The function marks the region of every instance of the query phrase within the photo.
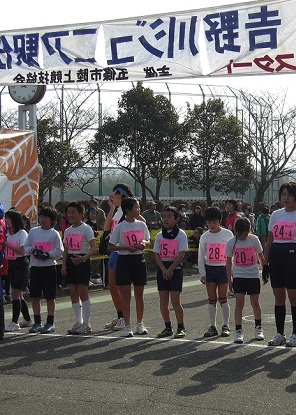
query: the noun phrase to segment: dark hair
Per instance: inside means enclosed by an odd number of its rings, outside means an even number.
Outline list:
[[[86,210],[86,217],[87,221],[90,221],[90,219],[89,215],[91,211],[94,211],[97,215],[97,211],[93,208],[90,208]]]
[[[22,218],[25,223],[24,228],[25,230],[29,231],[31,227],[31,223],[29,218],[25,215],[22,215]]]
[[[199,227],[198,227],[194,230],[194,232],[198,232],[201,236],[203,233],[203,228]]]
[[[222,213],[218,206],[211,206],[207,208],[206,208],[204,213],[204,217],[206,221],[218,220],[221,221],[222,219]]]
[[[68,202],[67,209],[68,212],[68,208],[72,207],[73,208],[78,209],[76,210],[80,213],[82,213],[86,210],[85,209],[84,205],[77,202],[70,202],[69,204]]]
[[[230,203],[234,206],[234,210],[237,211],[238,211],[238,204],[236,200],[232,199],[228,199],[225,204]]]
[[[195,206],[194,208],[194,212],[196,209],[199,209],[202,214],[202,210],[201,206]]]
[[[186,205],[184,204],[179,204],[177,208],[179,210],[183,209],[181,208],[186,208]]]
[[[270,212],[268,207],[263,207],[262,212],[261,213],[265,214],[269,214]]]
[[[17,233],[19,230],[24,229],[24,225],[22,215],[21,213],[15,210],[8,210],[5,214],[5,218],[10,220],[14,229],[14,233]]]
[[[234,225],[234,229],[235,233],[239,234],[239,235],[243,233],[243,232],[247,232],[249,233],[251,228],[251,224],[248,218],[245,217],[237,219]]]
[[[284,189],[286,189],[287,190],[289,195],[294,197],[296,201],[296,183],[294,182],[286,182],[288,183],[284,183],[280,186],[279,193],[279,201],[280,199]]]
[[[97,201],[94,199],[92,199],[88,202],[91,203],[92,203],[96,205],[97,207]]]
[[[177,219],[179,217],[179,213],[177,208],[173,206],[169,205],[166,205],[163,210],[163,212],[172,212],[174,214],[174,218]]]
[[[132,210],[135,204],[138,203],[137,199],[133,197],[124,197],[121,202],[121,208],[123,212],[123,214],[119,222],[119,223],[123,221],[125,218],[127,209],[128,210]]]
[[[129,185],[123,183],[119,183],[113,187],[113,191],[117,192],[116,193],[116,194],[120,194],[122,195],[122,199],[125,198],[129,197],[133,197],[134,195]]]
[[[39,213],[39,216],[42,216],[49,217],[51,221],[52,227],[57,220],[57,218],[58,214],[56,209],[50,206],[46,206],[41,209]]]

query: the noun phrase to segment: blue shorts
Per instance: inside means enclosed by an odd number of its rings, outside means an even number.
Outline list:
[[[119,255],[117,251],[112,251],[109,256],[108,265],[108,269],[116,269],[116,267],[118,256]]]
[[[207,282],[212,283],[216,283],[217,285],[226,284],[228,283],[227,273],[226,270],[226,266],[212,266],[205,264],[206,274],[206,278]]]
[[[171,280],[166,280],[163,278],[163,274],[159,267],[157,269],[157,283],[158,291],[169,291],[169,292],[173,291],[182,292],[183,282],[183,267],[181,263],[177,268],[174,269],[173,276]],[[166,269],[167,269],[171,266],[173,262],[171,261],[163,261],[163,263]]]

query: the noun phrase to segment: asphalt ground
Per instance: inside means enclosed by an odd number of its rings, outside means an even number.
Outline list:
[[[126,339],[121,337],[121,332],[113,332],[104,328],[105,323],[114,317],[114,309],[108,291],[98,288],[90,290],[92,305],[92,318],[93,334],[88,336],[66,335],[67,330],[74,323],[71,305],[65,288],[57,300],[56,331],[50,335],[30,335],[27,328],[15,333],[6,333],[5,338],[0,344],[1,357],[0,376],[1,387],[0,404],[0,414],[26,415],[85,414],[191,414],[273,414],[294,413],[296,386],[296,348],[266,346],[275,333],[273,314],[274,302],[270,285],[262,287],[261,302],[265,340],[260,342],[254,340],[254,324],[248,298],[245,305],[243,326],[245,342],[242,346],[233,343],[234,323],[233,319],[234,299],[229,299],[231,310],[231,338],[215,337],[207,340],[202,335],[209,325],[206,290],[199,282],[198,276],[185,269],[184,290],[182,295],[187,333],[184,339],[157,339],[156,334],[163,329],[155,278],[150,278],[145,291],[145,311],[144,320],[150,334]],[[292,333],[291,315],[287,316],[286,331],[287,337]],[[11,320],[11,305],[5,305],[6,323]],[[132,300],[132,321],[136,324],[134,298]],[[221,327],[221,317],[218,309],[218,327]],[[175,326],[175,318],[172,312],[172,320]],[[47,315],[43,307],[44,320]]]

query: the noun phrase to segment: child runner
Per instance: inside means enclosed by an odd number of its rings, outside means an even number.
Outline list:
[[[286,344],[289,347],[296,347],[296,225],[296,182],[289,182],[282,184],[279,190],[279,200],[284,207],[273,212],[270,218],[268,229],[268,237],[265,249],[265,264],[269,263],[271,285],[275,299],[275,308],[274,308],[277,333],[268,344],[274,346],[282,345]],[[286,315],[286,299],[287,295],[290,302],[293,328],[292,333],[287,344],[284,332],[285,321]],[[265,265],[262,274],[268,277],[268,266]]]
[[[170,298],[174,310],[178,326],[174,338],[181,338],[185,336],[184,315],[183,308],[180,301],[180,296],[182,291],[183,279],[183,270],[182,261],[188,248],[188,242],[186,233],[178,227],[179,213],[176,207],[170,206],[166,206],[163,211],[162,215],[163,223],[163,230],[156,235],[153,250],[157,267],[157,283],[160,301],[160,310],[165,326],[164,330],[156,336],[160,338],[174,335],[170,317],[169,302]]]
[[[54,207],[46,206],[41,209],[39,213],[39,220],[40,226],[32,228],[29,233],[25,248],[27,254],[31,254],[30,261],[30,296],[32,300],[32,307],[34,315],[34,323],[29,330],[30,333],[34,333],[49,334],[55,331],[54,319],[55,311],[55,302],[57,286],[57,281],[56,260],[62,258],[63,247],[60,235],[54,228],[58,214]],[[47,304],[47,318],[46,323],[42,328],[41,319],[41,300],[42,292]]]
[[[226,260],[225,251],[227,241],[234,236],[231,231],[221,227],[222,213],[219,208],[214,206],[206,209],[204,215],[208,229],[201,237],[200,241],[198,257],[198,266],[201,282],[206,285],[208,300],[208,310],[210,322],[210,328],[204,333],[204,337],[212,337],[218,335],[216,323],[217,300],[221,306],[222,320],[221,337],[227,337],[230,335],[229,324],[229,305],[227,295],[228,282],[226,268]]]
[[[260,285],[258,261],[262,267],[264,259],[262,246],[258,237],[250,233],[251,224],[247,218],[241,218],[236,221],[234,226],[235,236],[227,241],[226,250],[227,261],[226,266],[230,290],[234,290],[236,304],[234,314],[236,331],[234,341],[236,343],[243,343],[242,318],[242,312],[244,307],[245,297],[246,294],[250,296],[250,302],[253,309],[255,324],[255,340],[264,340],[263,330],[261,324],[261,310],[259,302]],[[264,285],[267,281],[263,279]]]
[[[136,334],[148,334],[148,329],[143,325],[144,302],[143,294],[147,279],[146,265],[143,252],[144,248],[150,243],[150,237],[148,229],[145,223],[136,219],[140,213],[140,209],[138,201],[134,198],[127,197],[122,200],[121,207],[123,215],[118,224],[114,229],[111,235],[108,247],[109,251],[116,251],[119,253],[116,266],[116,283],[119,287],[121,295],[122,311],[125,324],[123,335],[125,337],[132,337],[133,333],[130,321],[131,285],[133,282],[137,317]]]
[[[111,322],[106,324],[105,327],[111,329],[119,331],[125,329],[125,322],[123,317],[122,308],[121,295],[119,287],[116,283],[116,266],[118,255],[118,251],[112,251],[109,256],[108,265],[108,288],[112,298],[113,303],[117,312],[117,316]],[[121,207],[121,203],[124,198],[133,197],[133,193],[130,187],[123,183],[118,183],[113,187],[113,191],[110,195],[108,200],[109,208],[110,208],[104,226],[104,231],[112,233],[115,228],[118,224],[123,215]],[[140,215],[136,218],[145,222],[145,219]],[[115,214],[116,207],[117,210]]]
[[[27,303],[23,296],[22,292],[26,287],[29,277],[29,261],[25,253],[25,245],[28,235],[25,230],[21,213],[13,210],[8,210],[5,215],[8,229],[5,256],[8,260],[8,274],[12,289],[12,320],[5,328],[5,332],[12,332],[20,330],[20,328],[27,327],[32,323],[29,312]],[[24,318],[24,320],[19,324],[18,320],[21,312]]]
[[[70,296],[73,310],[76,321],[72,328],[68,330],[68,334],[90,334],[92,330],[90,323],[90,317],[91,305],[88,291],[90,276],[90,257],[97,252],[95,239],[93,229],[88,225],[82,221],[84,214],[84,206],[76,202],[70,202],[67,207],[67,212],[68,220],[72,225],[64,231],[64,249],[61,274],[65,276],[69,287]]]

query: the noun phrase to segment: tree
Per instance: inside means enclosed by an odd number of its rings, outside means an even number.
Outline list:
[[[117,118],[113,117],[106,117],[102,126],[98,131],[91,146],[92,155],[102,157],[110,166],[111,161],[118,167],[127,172],[141,186],[143,207],[146,205],[146,195],[148,190],[153,199],[159,199],[161,184],[170,177],[174,163],[176,153],[180,145],[180,126],[178,120],[178,114],[168,99],[160,95],[155,96],[150,88],[144,88],[140,82],[135,87],[123,94],[119,101]],[[146,184],[149,177],[157,180],[154,190]]]
[[[267,91],[258,96],[245,93],[240,90],[240,96],[247,115],[244,121],[244,138],[248,145],[250,153],[250,157],[256,172],[252,180],[255,189],[254,208],[255,213],[259,213],[261,209],[261,203],[264,201],[265,193],[271,184],[276,180],[285,179],[296,172],[295,166],[296,160],[295,152],[296,148],[296,107],[287,108],[286,99],[286,94],[279,95],[271,93]]]
[[[247,190],[251,180],[253,170],[249,163],[247,147],[244,143],[242,137],[242,127],[235,116],[227,114],[222,99],[205,100],[201,105],[196,105],[192,108],[187,104],[187,113],[183,125],[183,133],[185,149],[187,157],[179,157],[178,168],[175,174],[176,180],[181,189],[195,189],[204,190],[208,206],[212,205],[211,190],[213,189],[225,194],[232,192],[239,194],[243,193]]]
[[[71,184],[71,173],[84,164],[83,158],[79,154],[79,152],[72,148],[68,142],[61,142],[59,136],[59,126],[56,125],[52,119],[44,119],[37,121],[37,139],[38,157],[43,171],[39,185],[39,200],[42,201],[46,193],[49,192],[49,202],[51,205],[52,197],[52,191],[53,187],[64,189]]]

